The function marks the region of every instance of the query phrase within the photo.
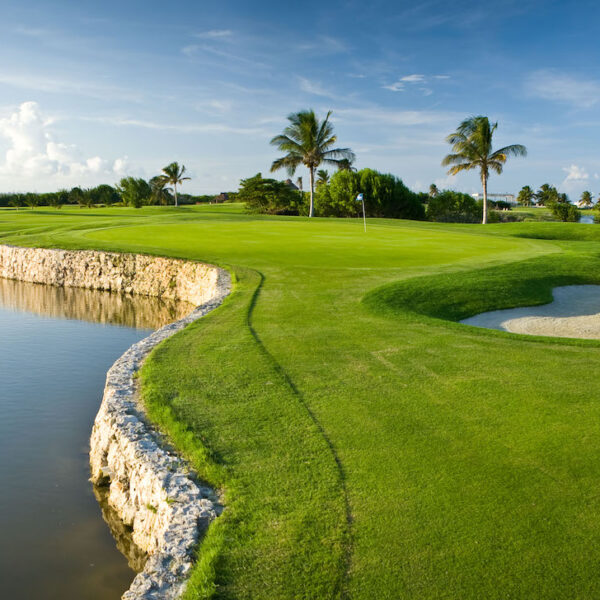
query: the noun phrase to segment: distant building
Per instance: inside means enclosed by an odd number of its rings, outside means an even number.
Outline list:
[[[229,200],[229,194],[225,192],[221,192],[220,194],[214,197],[213,202],[217,204],[225,202]]]
[[[300,189],[293,183],[291,179],[286,179],[284,183],[291,189],[297,191]]]
[[[500,201],[515,205],[518,204],[514,194],[506,193],[488,193],[487,196],[488,200],[495,201]],[[477,200],[483,200],[483,193],[473,193],[471,196]]]

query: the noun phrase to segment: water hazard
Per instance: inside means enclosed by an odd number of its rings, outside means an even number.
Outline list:
[[[140,568],[144,559],[130,547],[125,531],[122,536],[109,509],[102,512],[89,480],[88,441],[93,421],[100,404],[106,371],[121,353],[152,330],[189,312],[190,307],[148,298],[126,296],[75,289],[64,289],[0,279],[0,482],[0,597],[21,600],[40,598],[47,600],[116,600],[128,587],[134,575],[132,568]],[[105,519],[111,523],[118,539],[113,538]]]

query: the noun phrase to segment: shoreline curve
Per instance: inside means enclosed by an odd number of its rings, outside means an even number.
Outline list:
[[[223,510],[216,492],[199,482],[184,459],[180,457],[148,420],[136,386],[135,375],[150,352],[160,343],[219,306],[232,289],[229,272],[212,265],[140,254],[125,254],[87,250],[73,251],[0,245],[0,277],[62,287],[75,287],[161,297],[189,302],[197,307],[190,314],[159,329],[129,348],[108,371],[102,402],[94,423],[90,440],[91,482],[108,486],[108,501],[126,525],[131,527],[133,540],[149,556],[144,569],[136,575],[128,591],[121,597],[125,600],[176,599],[182,594],[195,559],[195,550],[202,535],[209,525]]]

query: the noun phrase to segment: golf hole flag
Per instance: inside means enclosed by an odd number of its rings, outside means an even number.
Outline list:
[[[363,193],[359,193],[356,198],[356,201],[362,203],[363,215],[364,230],[366,233],[366,215],[365,210],[364,197]]]

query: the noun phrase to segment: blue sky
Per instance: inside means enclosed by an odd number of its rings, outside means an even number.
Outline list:
[[[393,172],[414,189],[426,189],[431,183],[471,192],[480,189],[475,173],[449,178],[439,163],[449,148],[443,139],[465,116],[482,113],[499,122],[496,144],[521,143],[528,147],[529,157],[509,161],[502,176],[491,179],[490,192],[516,192],[524,184],[536,187],[547,181],[576,198],[585,189],[600,193],[600,158],[597,150],[600,131],[600,78],[598,32],[600,6],[596,2],[506,1],[499,3],[428,1],[418,2],[348,1],[288,3],[210,2],[41,2],[4,2],[0,63],[0,191],[56,189],[63,186],[113,183],[126,174],[150,177],[174,159],[185,164],[193,178],[183,189],[193,193],[209,193],[235,189],[240,178],[267,171],[277,154],[268,141],[284,127],[287,113],[310,107],[323,114],[331,108],[340,146],[349,146],[357,153],[357,166]]]

